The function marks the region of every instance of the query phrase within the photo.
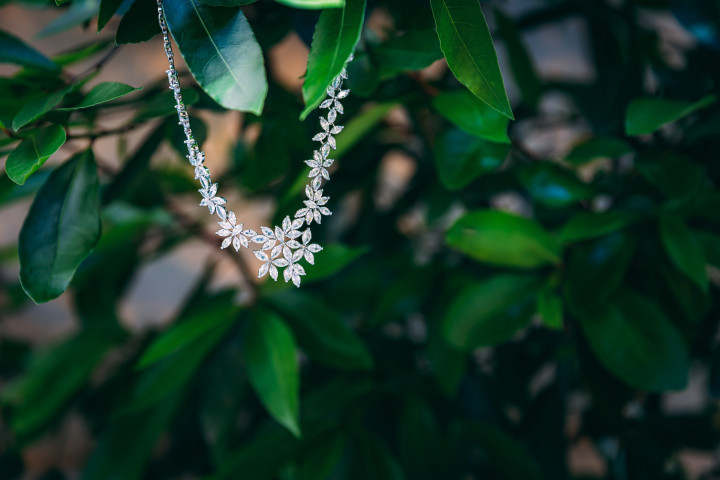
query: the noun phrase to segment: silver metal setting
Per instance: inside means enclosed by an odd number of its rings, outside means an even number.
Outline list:
[[[325,117],[321,116],[319,120],[322,131],[313,137],[314,141],[320,142],[319,148],[313,152],[313,158],[304,162],[311,168],[308,176],[309,182],[305,189],[305,206],[297,211],[292,218],[286,215],[281,226],[270,227],[260,226],[260,232],[244,227],[243,223],[238,223],[235,213],[227,208],[225,199],[218,195],[218,184],[212,182],[210,170],[204,165],[205,153],[200,150],[193,136],[186,107],[183,101],[163,8],[161,0],[157,0],[159,24],[162,32],[165,52],[169,63],[168,75],[169,87],[173,90],[180,124],[184,130],[188,152],[187,158],[195,170],[195,179],[199,181],[202,199],[199,205],[207,207],[210,214],[218,216],[220,229],[215,233],[222,238],[221,249],[232,247],[239,252],[240,247],[249,248],[251,244],[260,247],[253,250],[255,255],[262,263],[258,271],[258,278],[268,275],[274,280],[278,280],[280,268],[285,282],[292,281],[298,288],[301,283],[301,277],[306,274],[301,260],[314,265],[314,255],[323,249],[320,245],[313,243],[310,225],[314,222],[320,224],[323,216],[331,215],[331,211],[326,207],[329,197],[323,195],[322,184],[330,180],[328,169],[335,161],[328,157],[336,147],[335,135],[341,132],[343,127],[336,124],[337,117],[344,112],[341,100],[349,94],[349,89],[342,90],[342,81],[348,78],[346,68],[335,78],[327,89],[328,98],[321,103],[320,108],[329,110]],[[346,65],[353,59],[352,55],[347,60]]]

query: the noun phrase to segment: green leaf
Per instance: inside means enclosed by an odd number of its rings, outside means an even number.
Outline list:
[[[550,264],[560,264],[562,249],[557,240],[533,220],[500,211],[473,211],[460,218],[447,232],[446,241],[449,245],[476,260],[494,265],[524,268],[534,268]]]
[[[635,165],[639,172],[653,185],[669,197],[680,199],[689,199],[697,194],[705,178],[704,170],[695,162],[687,158],[683,158],[670,154],[657,153],[653,156],[645,155],[637,159]]]
[[[98,17],[97,24],[97,32],[99,33],[107,24],[120,7],[124,0],[100,0],[100,4]]]
[[[75,156],[53,172],[38,193],[23,224],[19,238],[20,279],[23,289],[38,304],[57,298],[67,287],[77,268],[100,238],[100,224],[98,206],[98,176],[92,151],[88,150]]]
[[[400,466],[386,444],[365,428],[355,431],[349,450],[348,460],[339,469],[340,473],[337,478],[341,478],[349,480],[405,480],[405,476]]]
[[[398,443],[404,470],[409,478],[420,480],[436,480],[444,477],[447,471],[447,446],[444,441],[443,435],[431,407],[425,402],[417,398],[410,398],[404,406],[399,416],[398,435]]]
[[[508,480],[543,480],[542,470],[537,462],[521,442],[500,428],[490,424],[471,422],[464,423],[464,437],[462,441],[464,445],[478,445],[485,453],[498,477]]]
[[[57,110],[75,110],[87,108],[103,103],[111,101],[133,92],[141,89],[143,87],[134,87],[118,82],[103,82],[94,86],[87,94],[79,104],[71,107],[58,108]]]
[[[349,370],[362,370],[372,368],[373,364],[372,356],[365,345],[337,314],[328,308],[327,309],[319,299],[297,292],[289,291],[271,296],[265,301],[279,313],[292,330],[300,346],[312,359],[329,366]]]
[[[199,0],[204,4],[212,6],[227,7],[234,7],[242,5],[248,5],[256,2],[258,0]]]
[[[359,40],[363,24],[365,12],[365,0],[347,0],[345,6],[341,9],[331,9],[323,10],[316,25],[308,60],[307,71],[302,90],[305,107],[299,119],[303,120],[321,103],[327,94],[326,90],[336,76],[340,74]]]
[[[427,67],[437,60],[443,57],[439,44],[436,32],[431,29],[409,31],[400,36],[393,36],[381,44],[371,47],[373,57],[380,65],[383,75],[391,75],[398,72],[419,70]]]
[[[594,241],[577,246],[571,250],[567,260],[566,277],[563,291],[566,303],[571,312],[577,314],[587,310],[597,308],[607,303],[619,290],[635,251],[637,242],[630,236],[620,231]]]
[[[482,101],[464,89],[442,93],[433,98],[433,106],[443,116],[468,133],[494,142],[505,143],[511,143],[506,133],[509,121],[507,117],[498,113],[495,109],[489,107],[487,103]]]
[[[491,107],[510,119],[514,119],[504,85],[492,39],[479,2],[475,0],[430,0],[441,48],[448,63],[450,69],[458,80],[469,89],[472,93]]]
[[[197,82],[210,97],[224,108],[261,114],[268,88],[265,73],[263,55],[250,26],[239,8],[231,9],[207,6],[199,3],[195,0],[165,0],[164,5],[168,25],[187,65]]]
[[[452,346],[467,351],[482,346],[494,345],[510,339],[516,331],[526,326],[530,321],[534,311],[538,277],[530,274],[507,274],[494,276],[480,283],[470,285],[461,291],[450,305],[444,316],[443,329],[445,337]]]
[[[334,158],[340,158],[379,124],[387,115],[392,109],[398,106],[398,102],[386,102],[376,104],[362,111],[350,119],[341,133],[337,136],[337,148],[334,153]],[[307,182],[303,178],[303,185]]]
[[[564,323],[564,314],[562,298],[552,289],[546,287],[539,295],[537,309],[545,325],[553,329],[562,330]]]
[[[686,116],[715,102],[717,99],[717,95],[708,95],[696,102],[689,102],[657,98],[640,98],[633,101],[630,105],[627,112],[625,123],[626,134],[632,136],[650,134],[664,125],[678,120]]]
[[[599,158],[607,158],[614,159],[626,154],[633,152],[633,148],[625,141],[621,139],[610,137],[593,137],[574,146],[565,159],[566,161],[575,165],[583,165]]]
[[[548,162],[537,162],[522,169],[520,175],[521,182],[535,200],[552,208],[557,208],[571,205],[581,200],[587,200],[595,194],[592,187],[578,179],[574,172]]]
[[[434,150],[435,161],[439,177],[443,185],[450,190],[459,190],[466,187],[481,175],[495,171],[503,165],[510,149],[509,145],[490,142],[468,134],[458,129],[453,128],[446,131],[439,136],[436,142]]]
[[[67,88],[49,93],[43,93],[30,99],[22,106],[13,119],[12,124],[12,129],[16,131],[31,122],[36,120],[59,104],[70,89]]]
[[[660,236],[665,250],[673,263],[679,270],[696,284],[702,291],[706,292],[709,286],[705,267],[706,261],[701,244],[683,221],[676,216],[667,214],[660,217]]]
[[[688,349],[681,334],[660,309],[654,301],[632,291],[626,290],[621,293],[616,301],[588,311],[580,318],[581,325],[593,351],[605,367],[629,385],[648,391],[680,390],[684,388],[687,382],[689,363]]]
[[[598,213],[588,212],[584,212],[571,217],[569,221],[564,225],[559,235],[560,239],[565,243],[572,243],[595,238],[615,232],[624,228],[640,217],[636,213],[614,210]]]
[[[537,106],[543,91],[543,86],[542,81],[539,77],[526,47],[523,41],[523,36],[522,32],[518,27],[515,21],[499,9],[494,10],[496,23],[499,35],[503,40],[508,52],[509,63],[516,83],[522,95],[524,101],[533,108]]]
[[[9,178],[19,185],[23,185],[28,178],[38,169],[43,165],[48,158],[56,152],[66,142],[66,134],[64,129],[58,125],[54,125],[34,132],[30,137],[23,140],[16,149],[11,152],[7,159],[5,167],[6,172]]]
[[[275,0],[279,3],[284,4],[291,7],[305,9],[315,9],[334,8],[345,7],[345,0]]]
[[[299,410],[299,391],[300,383],[298,362],[295,343],[291,330],[274,314],[266,311],[256,310],[248,322],[245,340],[245,348],[248,377],[261,402],[273,418],[293,433],[296,437],[300,437]]]
[[[157,4],[151,0],[135,0],[127,11],[123,16],[118,26],[115,39],[115,43],[119,45],[144,42],[149,40],[161,32],[157,16]]]
[[[37,68],[48,70],[58,70],[58,65],[33,48],[26,44],[18,38],[3,31],[0,31],[0,63],[9,63],[19,65],[24,67]]]
[[[36,34],[35,38],[40,38],[52,36],[83,24],[93,18],[98,13],[99,7],[99,0],[74,0],[67,9],[65,9],[63,14],[55,18]]]

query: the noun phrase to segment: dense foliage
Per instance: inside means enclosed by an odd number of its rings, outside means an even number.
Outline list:
[[[5,279],[0,292],[0,317],[63,295],[72,300],[79,327],[70,337],[41,351],[8,337],[0,339],[1,416],[0,479],[23,477],[23,449],[80,415],[97,441],[79,476],[85,480],[198,478],[225,479],[580,479],[567,457],[581,444],[590,444],[602,464],[582,478],[635,479],[687,479],[682,452],[714,451],[720,440],[714,396],[720,395],[720,354],[716,337],[720,304],[720,172],[718,168],[720,5],[710,0],[537,1],[512,16],[503,3],[468,0],[331,0],[164,0],[169,25],[189,70],[181,79],[197,137],[203,137],[202,111],[238,110],[259,135],[251,142],[241,135],[222,181],[246,199],[273,200],[276,223],[300,205],[317,113],[327,87],[357,43],[350,74],[345,129],[339,136],[329,193],[334,214],[314,229],[313,239],[324,245],[299,290],[287,282],[256,282],[244,259],[228,249],[212,257],[172,323],[162,331],[130,333],[117,312],[140,268],[196,238],[220,246],[202,208],[188,209],[197,196],[165,76],[144,87],[92,81],[118,50],[158,36],[157,7],[153,0],[70,0],[57,6],[42,0],[25,0],[29,6],[63,10],[41,35],[51,35],[79,25],[100,30],[98,39],[50,59],[17,37],[0,31],[0,61],[21,67],[0,80],[0,142],[7,175],[0,178],[0,209],[34,197],[16,244],[2,247],[0,260],[7,269],[19,264],[19,278]],[[591,74],[584,79],[540,76],[523,34],[569,23],[580,24]],[[268,50],[294,31],[311,49],[303,91],[287,91],[272,74]],[[127,135],[145,124],[154,126],[138,148],[124,155],[120,170],[104,164],[92,147],[98,137]],[[237,288],[212,288],[217,262],[231,255],[238,269]],[[570,149],[537,148],[537,139],[563,129],[575,132]],[[692,41],[676,46],[653,18],[664,16],[683,26]],[[44,165],[70,138],[88,141],[68,161]],[[669,392],[685,389],[693,384],[692,408],[673,410]],[[388,163],[401,157],[408,182],[388,187]],[[119,110],[134,112],[128,124],[108,131],[98,124]],[[151,161],[164,142],[178,151],[173,165]],[[493,41],[516,88],[508,101]],[[78,472],[51,471],[44,478],[78,478]],[[383,16],[382,29],[367,27],[365,18]],[[93,67],[75,75],[75,64],[90,61]]]

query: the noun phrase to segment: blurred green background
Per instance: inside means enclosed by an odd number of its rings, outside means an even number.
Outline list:
[[[275,224],[301,207],[319,112],[312,111],[338,67],[335,61],[356,48],[331,178],[325,189],[333,215],[313,227],[313,241],[323,245],[301,286],[255,278],[259,263],[250,250],[220,250],[216,222],[201,209],[167,80],[154,0],[1,0],[0,10],[0,233],[0,479],[134,480],[139,479],[423,480],[720,479],[720,353],[718,331],[720,269],[720,102],[720,1],[703,0],[366,0],[165,0],[171,30],[181,41],[175,52],[193,128],[228,204],[249,228]],[[205,67],[225,57],[227,70]]]

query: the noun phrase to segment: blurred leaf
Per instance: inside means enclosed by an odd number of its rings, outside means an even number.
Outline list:
[[[320,253],[315,255],[315,262],[312,268],[308,269],[306,275],[303,279],[304,284],[325,279],[333,276],[362,256],[369,251],[369,247],[351,247],[341,244],[330,244],[323,247],[323,249]]]
[[[153,118],[169,116],[176,114],[174,94],[172,91],[168,91],[153,95],[145,101],[138,111],[134,121],[138,122],[148,120]],[[199,93],[193,88],[186,88],[181,90],[184,104],[188,107],[193,105],[199,101]],[[172,126],[177,126],[174,122]],[[196,122],[201,119],[195,119]]]
[[[67,66],[84,60],[102,51],[112,44],[112,40],[108,39],[101,39],[103,40],[98,40],[76,46],[57,55],[52,59],[55,63],[61,66]]]
[[[403,468],[406,477],[421,480],[432,480],[445,477],[447,471],[446,464],[445,444],[437,421],[433,412],[429,405],[417,398],[410,398],[405,404],[401,412],[399,422],[398,440]]]
[[[419,70],[427,67],[435,61],[443,57],[439,44],[436,32],[431,29],[409,31],[399,36],[392,36],[382,43],[371,47],[372,56],[379,62],[383,74],[390,75],[398,72]]]
[[[67,9],[65,9],[63,14],[57,17],[45,26],[41,31],[36,34],[35,38],[41,38],[55,35],[81,25],[94,17],[98,13],[100,0],[74,0]]]
[[[346,436],[342,434],[338,434],[329,437],[328,439],[320,444],[301,459],[302,461],[298,468],[296,476],[298,480],[315,480],[327,478],[332,478],[333,473],[337,467],[347,447],[348,442]]]
[[[345,0],[276,0],[277,2],[294,8],[311,9],[336,8],[345,6]]]
[[[433,329],[429,336],[428,355],[431,365],[433,376],[441,390],[447,397],[454,397],[467,370],[467,362],[465,353],[457,349],[452,347],[448,344],[439,327]]]
[[[553,329],[562,330],[564,325],[564,312],[562,298],[552,289],[546,287],[539,295],[537,309],[545,325]]]
[[[666,154],[657,154],[652,156],[643,156],[637,160],[636,167],[648,181],[668,196],[683,199],[691,197],[697,194],[704,175],[701,167],[689,160]]]
[[[681,335],[653,301],[629,290],[623,290],[615,301],[588,311],[580,317],[581,325],[594,352],[605,367],[629,385],[648,391],[678,390],[684,388],[687,382],[689,363],[688,349]]]
[[[520,179],[523,185],[536,200],[550,207],[558,207],[567,206],[579,201],[591,198],[594,194],[592,187],[580,181],[574,173],[559,166],[548,162],[542,162],[533,164],[521,170]]]
[[[300,437],[299,408],[299,370],[295,342],[292,332],[275,314],[262,310],[255,310],[247,325],[245,344],[245,350],[249,380],[260,400],[272,417],[293,433],[296,437]]]
[[[258,0],[199,0],[203,3],[211,6],[228,7],[234,7],[242,5],[248,5],[256,2]]]
[[[623,232],[617,232],[593,241],[579,245],[570,250],[568,257],[563,292],[567,306],[575,314],[598,308],[608,302],[619,290],[635,251],[637,243],[634,238]]]
[[[384,442],[368,431],[364,429],[355,433],[350,443],[347,463],[341,465],[339,478],[350,480],[362,480],[366,479],[383,480],[402,480],[406,478],[402,470]]]
[[[720,269],[720,235],[707,232],[694,231],[693,235],[702,246],[703,252],[708,264],[712,265]]]
[[[657,98],[642,98],[634,100],[630,105],[628,109],[625,124],[626,134],[632,136],[652,133],[664,125],[678,120],[686,116],[715,102],[717,99],[716,95],[708,95],[696,102],[688,102]]]
[[[502,39],[508,51],[508,57],[513,76],[525,102],[534,109],[537,105],[543,92],[543,84],[537,73],[527,49],[523,41],[522,33],[514,20],[499,9],[494,9],[494,16],[499,35]]]
[[[465,442],[472,445],[476,444],[485,450],[494,470],[502,478],[509,480],[541,480],[543,476],[537,463],[520,442],[501,429],[489,424],[472,422],[465,425]]]
[[[533,220],[500,211],[473,211],[460,218],[447,232],[446,241],[449,245],[476,260],[495,265],[523,268],[536,268],[544,265],[560,263],[562,249],[558,241]]]
[[[491,36],[479,3],[474,0],[430,0],[441,48],[455,77],[475,95],[491,107],[510,119],[514,119],[509,101],[506,93]]]
[[[716,345],[712,353],[712,358],[710,371],[709,378],[709,391],[711,396],[716,399],[720,397],[720,348]]]
[[[16,37],[4,31],[0,31],[0,63],[9,63],[27,67],[44,69],[49,70],[58,70],[58,65],[51,60]]]
[[[130,93],[141,89],[143,87],[134,87],[118,82],[103,82],[96,85],[88,92],[80,103],[71,107],[59,108],[56,110],[74,110],[83,109],[114,100]]]
[[[707,274],[705,268],[706,262],[701,245],[697,239],[682,220],[673,215],[663,215],[660,219],[660,232],[662,243],[666,252],[676,267],[685,275],[689,278],[703,291],[707,291],[708,287],[708,283]]]
[[[590,212],[583,212],[571,217],[561,230],[559,236],[564,243],[572,243],[595,238],[613,233],[626,227],[638,218],[636,214],[629,212],[617,210],[610,210],[598,213]]]
[[[510,339],[517,331],[528,324],[534,311],[534,306],[538,276],[527,274],[505,274],[492,277],[479,283],[469,285],[458,294],[449,306],[444,318],[444,334],[451,345],[466,351],[482,346],[494,345]]]
[[[13,119],[12,124],[12,129],[16,131],[31,122],[36,120],[59,104],[70,89],[65,87],[64,89],[49,93],[44,93],[30,99],[22,106]]]
[[[336,76],[340,74],[359,41],[365,14],[365,0],[346,0],[344,8],[323,10],[316,25],[308,60],[307,71],[302,88],[305,107],[299,118],[303,120],[320,104],[327,94],[326,90]]]
[[[435,145],[434,154],[439,177],[443,185],[450,190],[459,190],[465,188],[479,176],[496,170],[504,164],[510,149],[509,145],[490,142],[467,134],[460,130],[452,128],[439,135]]]
[[[157,4],[151,0],[134,0],[127,12],[124,14],[118,26],[115,39],[115,43],[119,45],[144,42],[149,40],[161,32],[157,16]],[[172,94],[172,91],[167,93]]]
[[[433,107],[441,114],[460,128],[469,133],[493,142],[510,143],[507,133],[507,128],[509,121],[507,117],[500,114],[486,103],[480,100],[465,89],[441,93],[433,98]]]
[[[277,294],[267,298],[266,302],[278,312],[292,330],[300,346],[312,359],[329,366],[342,369],[355,370],[364,370],[372,368],[373,364],[372,356],[365,345],[356,334],[345,325],[342,319],[334,312],[323,305],[318,299],[299,292],[290,291]]]
[[[30,137],[24,139],[10,154],[7,159],[5,167],[6,172],[9,178],[19,185],[23,185],[30,175],[43,165],[47,159],[57,151],[66,142],[66,134],[64,129],[60,125],[55,125],[34,132]]]
[[[100,236],[100,225],[98,207],[98,179],[93,153],[88,150],[77,155],[55,170],[38,193],[23,224],[19,239],[20,278],[24,291],[37,303],[44,303],[57,297],[66,289],[78,266],[96,244]]]
[[[344,129],[337,137],[337,148],[334,153],[335,158],[339,158],[343,156],[386,117],[391,110],[399,104],[395,102],[387,102],[373,105],[354,116],[348,122]]]
[[[574,146],[565,159],[568,162],[575,165],[583,165],[599,158],[607,158],[614,159],[629,153],[633,152],[632,147],[625,141],[621,139],[610,137],[592,137]]]
[[[180,51],[196,81],[210,97],[225,108],[261,114],[268,88],[265,73],[263,56],[249,24],[239,8],[230,9],[218,7],[210,7],[192,0],[165,0],[164,5],[167,22]],[[240,44],[243,48],[234,48]]]
[[[124,0],[100,0],[100,4],[98,17],[97,24],[97,31],[98,33],[103,29],[118,10],[122,4],[123,4]]]

